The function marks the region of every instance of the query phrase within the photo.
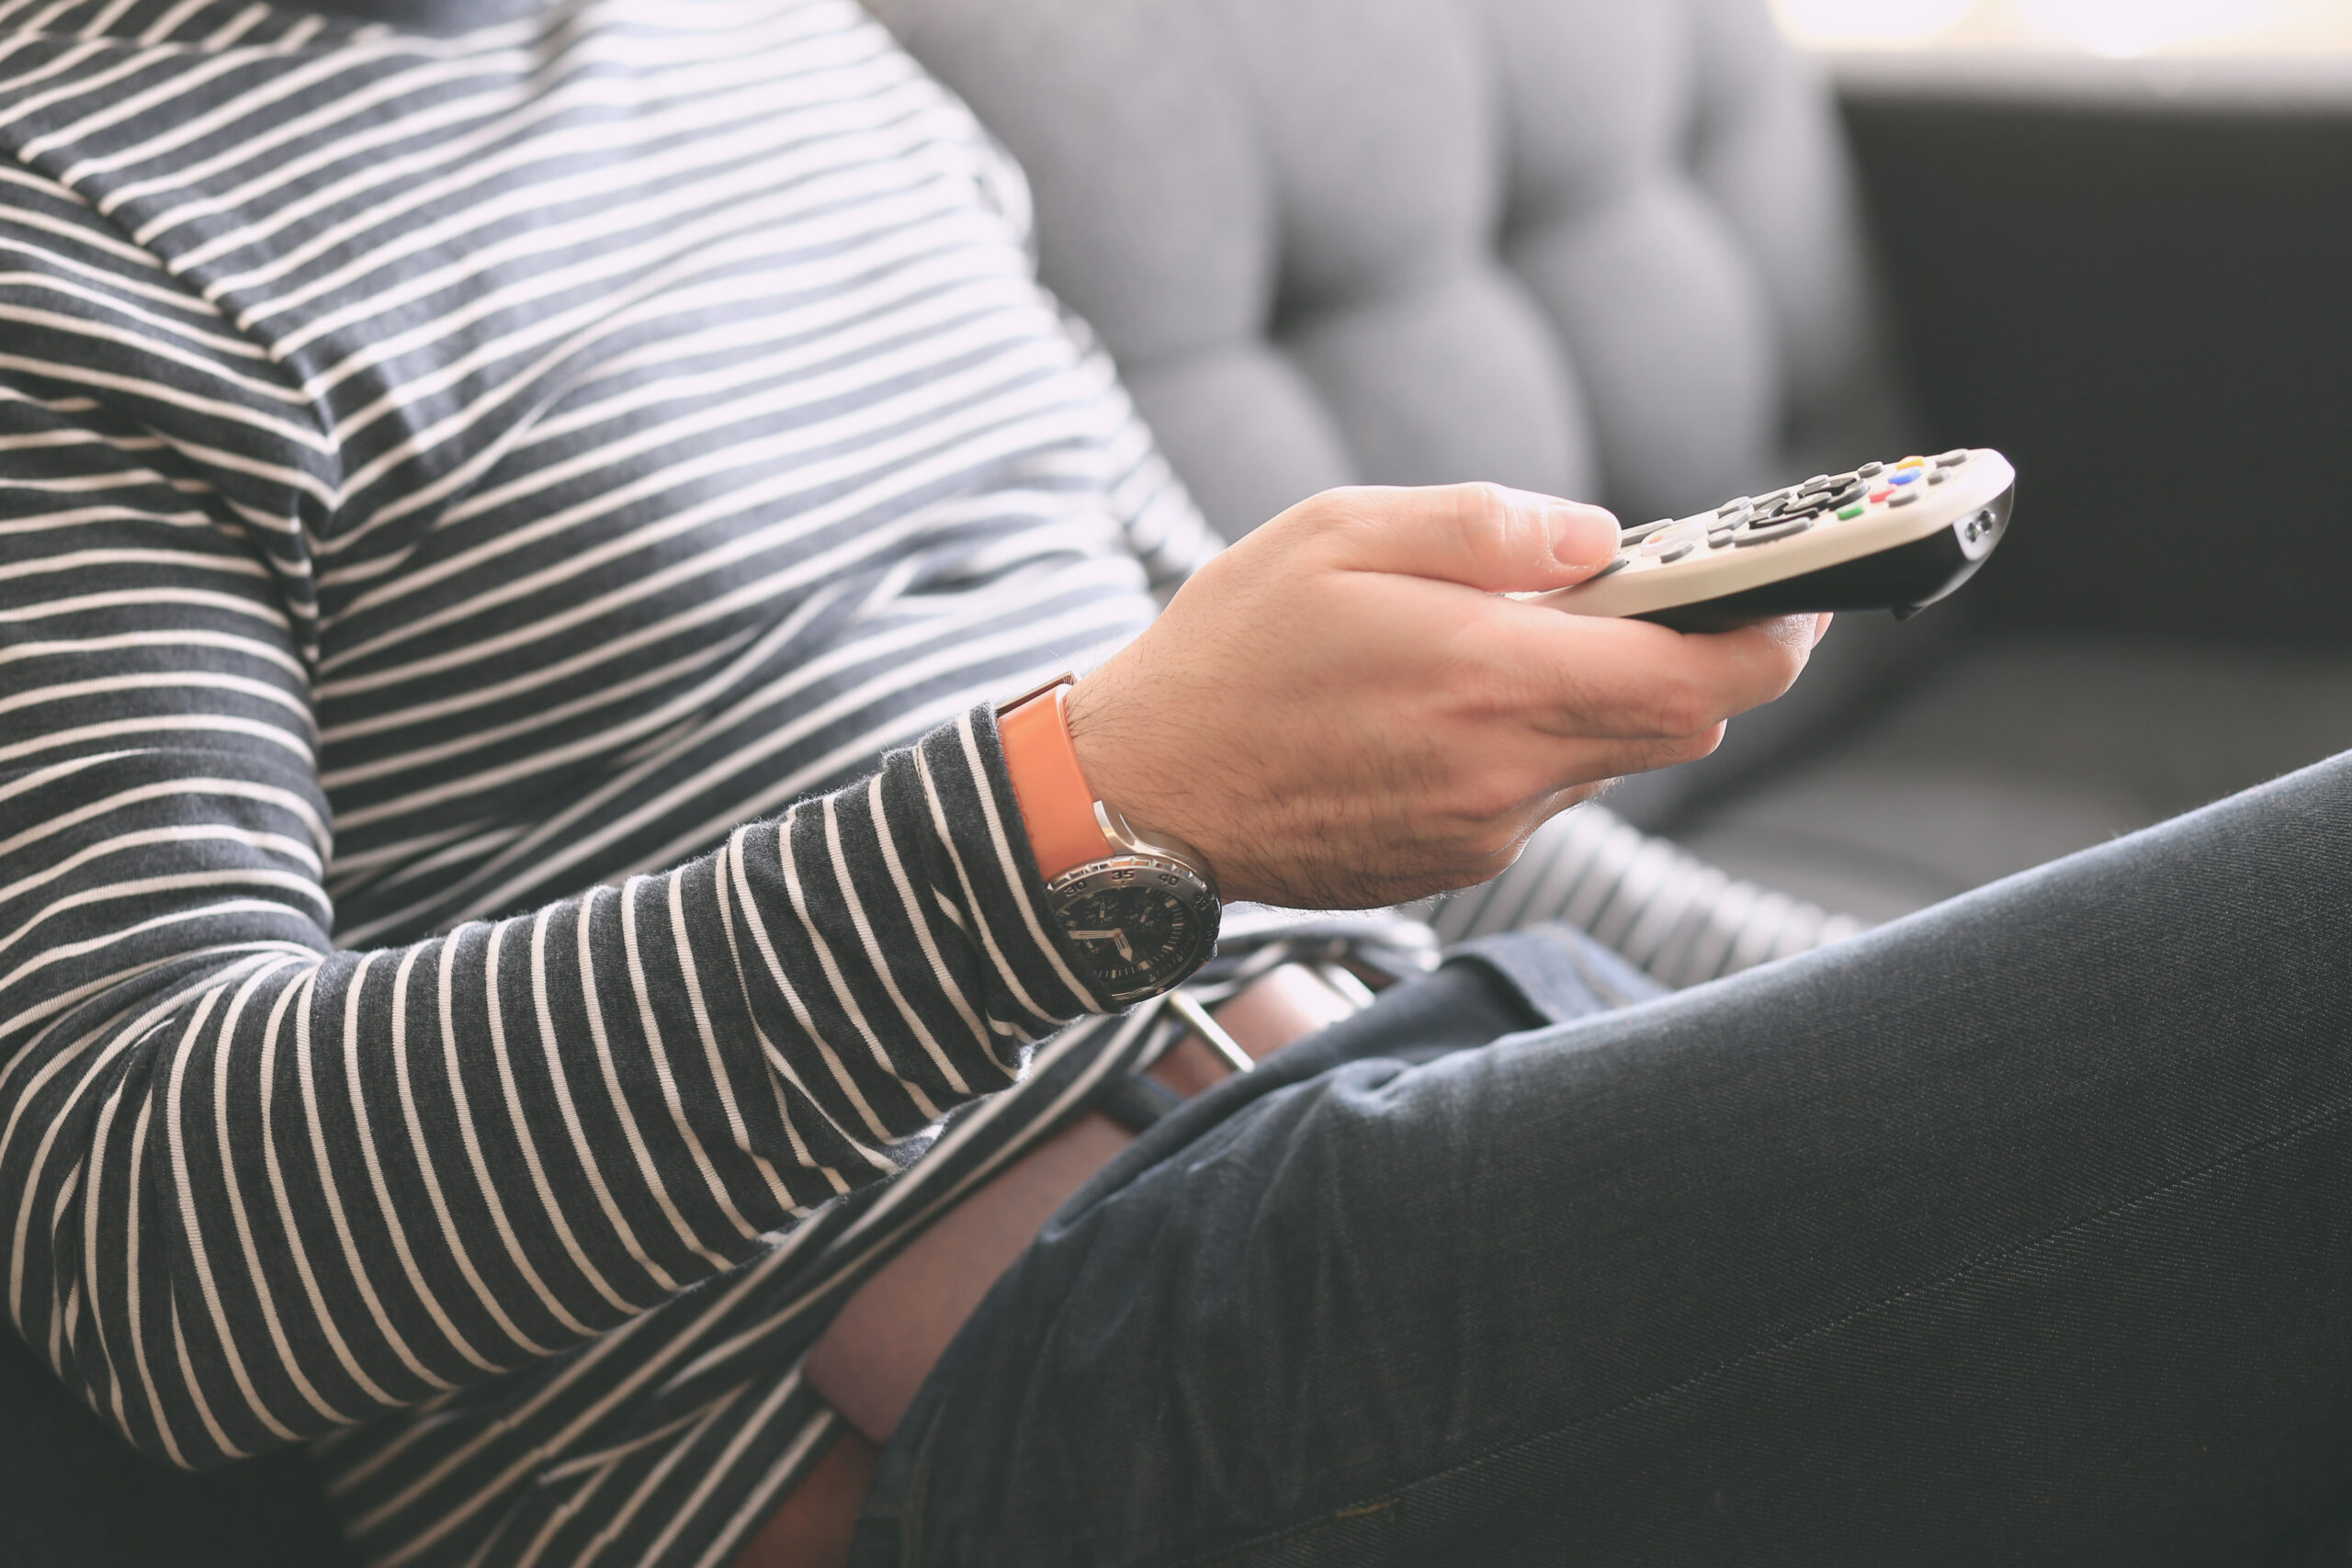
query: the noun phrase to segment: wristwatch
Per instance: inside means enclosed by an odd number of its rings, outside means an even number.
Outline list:
[[[1117,809],[1094,796],[1078,762],[1063,705],[1075,676],[1068,673],[997,708],[999,734],[1015,793],[1046,890],[1048,908],[1084,960],[1101,992],[1116,1005],[1160,995],[1191,975],[1214,953],[1222,909],[1212,874],[1200,852],[1168,835],[1130,824]]]

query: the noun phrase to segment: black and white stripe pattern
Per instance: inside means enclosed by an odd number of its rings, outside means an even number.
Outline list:
[[[786,1487],[830,1427],[795,1368],[829,1303],[958,1181],[1012,1156],[1136,1044],[1137,1023],[1055,1033],[1094,1005],[1046,922],[981,698],[1131,637],[1206,541],[1096,354],[1029,281],[1021,187],[964,112],[846,3],[583,6],[449,39],[417,39],[254,5],[0,4],[0,1188],[11,1318],[91,1404],[153,1454],[199,1465],[316,1436],[356,1540],[379,1562],[711,1562]],[[1051,1036],[1031,1084],[937,1130],[942,1115],[1004,1089]],[[877,1184],[927,1148],[920,1179]]]
[[[1669,987],[1688,987],[1850,936],[1864,927],[1853,918],[1727,874],[1668,840],[1642,832],[1600,805],[1588,804],[1551,819],[1534,833],[1511,868],[1491,883],[1414,906],[1448,945],[1544,921],[1561,921],[1586,931]]]
[[[364,1555],[379,1564],[718,1564],[822,1450],[834,1422],[797,1373],[828,1314],[892,1248],[1148,1052],[1151,1012],[1057,1027],[1094,1006],[1046,923],[982,701],[1119,647],[1209,547],[1101,356],[1030,281],[1023,186],[975,124],[847,0],[585,0],[453,38],[420,38],[237,0],[0,0],[0,1195],[10,1317],[93,1407],[154,1455],[197,1466],[307,1438]]]

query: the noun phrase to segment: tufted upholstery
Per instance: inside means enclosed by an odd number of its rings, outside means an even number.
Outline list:
[[[1042,278],[1102,333],[1166,449],[1219,528],[1235,536],[1312,491],[1347,481],[1423,482],[1477,477],[1608,500],[1631,517],[1694,506],[1807,468],[1809,450],[1877,451],[1900,439],[1890,381],[1877,361],[1841,155],[1826,98],[1752,0],[875,0],[874,9],[926,64],[966,96],[1026,169],[1035,195]]]
[[[1890,381],[1877,364],[1849,195],[1828,103],[1751,0],[875,0],[875,11],[1002,137],[1034,184],[1042,277],[1105,338],[1166,450],[1225,534],[1236,534],[1328,484],[1487,479],[1609,500],[1630,515],[1687,508],[1805,468],[1809,449],[1880,449],[1899,437]]]
[[[1826,92],[1773,31],[1760,0],[868,0],[921,61],[967,99],[1030,176],[1043,280],[1102,334],[1164,447],[1216,525],[1231,536],[1328,485],[1485,478],[1608,502],[1633,522],[1904,447],[1908,424],[1881,350],[1842,151]],[[1710,763],[1635,780],[1613,800],[1635,820],[1657,821],[1683,795],[1788,747],[1929,647],[1954,617],[1945,612],[1903,629],[1883,619],[1840,627],[1792,698],[1741,724]]]

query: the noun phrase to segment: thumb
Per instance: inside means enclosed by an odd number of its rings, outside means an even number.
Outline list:
[[[1484,482],[1422,488],[1368,488],[1350,492],[1354,525],[1343,533],[1341,566],[1356,570],[1388,572],[1449,581],[1493,592],[1541,591],[1572,585],[1609,564],[1618,547],[1619,527],[1613,515],[1602,508]]]

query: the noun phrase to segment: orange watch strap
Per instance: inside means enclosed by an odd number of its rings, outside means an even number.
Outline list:
[[[1047,882],[1072,867],[1109,857],[1117,852],[1099,828],[1094,811],[1095,797],[1082,773],[1068,728],[1065,701],[1072,678],[1065,675],[1047,688],[1016,700],[998,713],[999,737],[1014,793],[1040,872]]]

